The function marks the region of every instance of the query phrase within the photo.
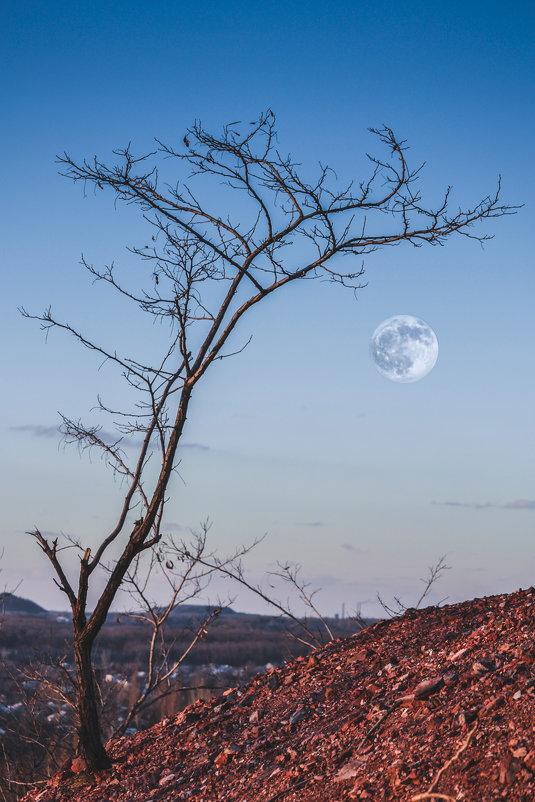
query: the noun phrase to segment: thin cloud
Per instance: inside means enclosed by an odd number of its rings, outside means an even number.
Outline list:
[[[13,426],[9,428],[14,431],[25,432],[37,437],[59,438],[63,436],[59,426],[47,426],[41,425],[27,424],[25,425]],[[98,431],[98,436],[103,443],[107,445],[111,445],[117,443],[120,439],[120,446],[126,448],[139,448],[143,442],[141,437],[133,437],[123,436],[102,429]],[[210,450],[210,446],[194,442],[192,443],[182,443],[181,448],[195,449],[202,451],[206,451]]]
[[[456,501],[433,501],[432,504],[434,505],[476,509],[482,509],[499,506],[489,502],[485,503],[468,503]]]
[[[311,522],[299,522],[298,524],[299,526],[308,527],[312,527],[316,528],[319,527],[324,527],[328,524],[322,521],[313,521]]]
[[[13,426],[9,428],[14,431],[28,432],[37,437],[58,437],[60,433],[58,426],[48,426],[27,424],[26,425]]]
[[[187,531],[187,527],[183,526],[182,524],[175,522],[169,522],[165,524],[164,524],[162,528],[167,531],[171,531],[178,532]]]
[[[433,505],[475,509],[486,509],[490,508],[512,510],[535,510],[535,500],[518,499],[504,504],[498,504],[489,502],[483,503],[451,501],[432,501]]]
[[[113,445],[119,445],[123,448],[140,448],[143,439],[125,436],[101,429],[95,433],[103,443],[108,446]],[[23,425],[10,427],[14,431],[26,432],[35,437],[60,438],[65,437],[59,426],[48,426],[27,424]]]
[[[524,509],[535,510],[535,500],[520,499],[515,501],[506,504],[502,506],[506,509]]]
[[[363,553],[362,549],[357,547],[352,544],[348,543],[343,543],[339,545],[342,549],[356,553]]]

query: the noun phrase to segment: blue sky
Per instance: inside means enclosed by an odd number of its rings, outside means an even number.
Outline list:
[[[209,3],[58,3],[21,2],[4,11],[2,23],[2,273],[3,452],[1,458],[3,583],[52,608],[65,606],[43,557],[25,530],[32,528],[76,534],[91,546],[109,529],[122,492],[97,458],[91,462],[60,446],[53,431],[59,411],[89,420],[98,392],[115,402],[125,398],[118,378],[74,343],[54,335],[46,343],[37,326],[19,316],[18,305],[40,313],[50,302],[57,313],[114,343],[157,348],[158,332],[140,329],[78,266],[81,252],[95,265],[132,260],[124,246],[139,244],[140,224],[134,209],[114,206],[112,196],[87,192],[58,175],[55,154],[110,159],[111,150],[131,142],[136,153],[152,149],[153,136],[177,144],[196,117],[213,130],[234,119],[251,120],[269,106],[277,113],[280,146],[313,174],[319,160],[333,167],[341,179],[365,177],[365,153],[376,148],[367,128],[387,124],[409,144],[412,163],[426,162],[421,189],[431,205],[449,183],[454,187],[453,205],[469,205],[492,191],[501,172],[504,202],[526,205],[516,216],[488,222],[479,232],[496,235],[485,247],[459,236],[440,248],[402,246],[370,255],[365,261],[367,286],[356,295],[320,282],[298,285],[260,307],[235,335],[237,345],[254,336],[242,355],[218,364],[196,392],[179,468],[184,481],[175,482],[168,517],[170,527],[184,532],[210,516],[212,545],[223,553],[267,531],[268,536],[249,558],[251,575],[259,581],[277,559],[299,561],[311,585],[323,588],[317,601],[328,614],[362,605],[363,613],[377,614],[376,592],[414,602],[428,566],[445,553],[450,567],[435,594],[453,601],[533,585],[535,504],[533,431],[535,334],[533,257],[529,231],[533,226],[534,10],[517,1],[498,8],[477,2]],[[440,349],[437,366],[422,382],[398,386],[378,374],[369,360],[368,341],[379,322],[395,314],[413,314],[426,320],[437,333]],[[256,602],[239,596],[237,609],[259,609]]]

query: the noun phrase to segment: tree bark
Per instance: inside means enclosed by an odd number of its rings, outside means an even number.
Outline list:
[[[78,637],[74,638],[74,650],[76,670],[78,703],[77,710],[79,719],[77,752],[85,761],[88,769],[93,772],[111,767],[112,762],[108,755],[102,742],[102,736],[99,723],[100,715],[97,690],[92,663],[92,650],[93,642],[85,643]]]

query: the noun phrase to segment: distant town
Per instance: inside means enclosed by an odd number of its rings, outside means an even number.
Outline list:
[[[312,636],[321,642],[329,641],[326,625],[334,638],[350,636],[369,623],[350,618],[300,619],[301,625],[287,617],[241,613],[225,607],[204,629],[203,624],[212,609],[204,605],[185,604],[177,607],[170,616],[153,655],[153,662],[163,674],[177,664],[152,699],[130,720],[123,732],[131,733],[176,713],[200,697],[205,699],[246,682],[257,674],[308,653]],[[0,732],[8,766],[18,765],[17,776],[3,774],[0,761],[0,788],[6,800],[17,799],[13,794],[14,783],[47,776],[69,752],[74,730],[73,655],[71,650],[72,624],[67,611],[49,611],[32,601],[6,593],[0,595]],[[149,682],[149,647],[152,631],[149,623],[127,613],[112,613],[99,635],[95,655],[95,675],[98,682],[104,711],[103,719],[109,736],[125,723],[133,706]],[[184,660],[180,659],[193,642],[194,646]]]

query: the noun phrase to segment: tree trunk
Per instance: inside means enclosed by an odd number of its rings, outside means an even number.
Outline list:
[[[75,636],[74,645],[78,701],[78,713],[79,719],[78,736],[79,740],[77,749],[78,755],[84,759],[89,770],[94,771],[105,769],[111,767],[111,760],[107,754],[103,744],[99,723],[99,711],[98,696],[92,663],[92,641],[88,645]]]

